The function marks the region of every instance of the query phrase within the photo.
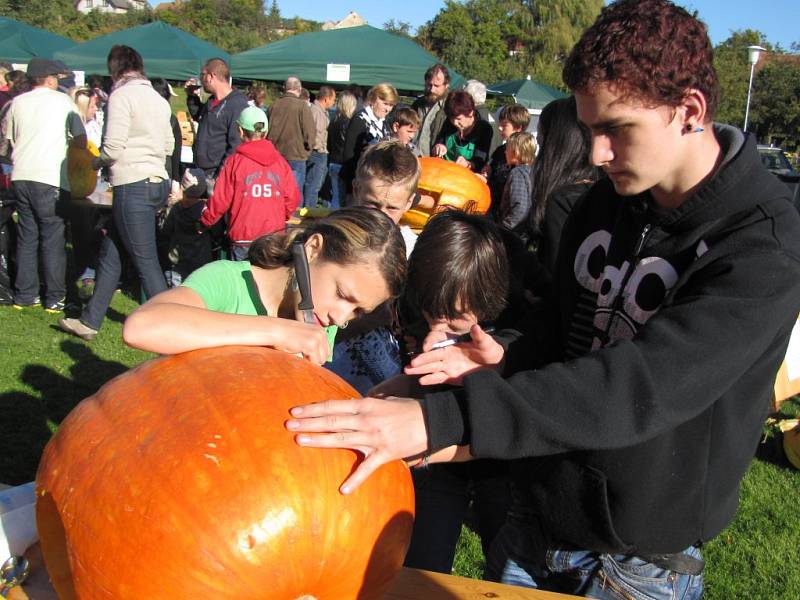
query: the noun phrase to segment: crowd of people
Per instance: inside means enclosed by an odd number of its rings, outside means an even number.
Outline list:
[[[192,166],[180,163],[181,131],[171,112],[172,85],[148,77],[135,49],[115,45],[108,57],[111,88],[94,79],[85,87],[70,89],[65,66],[33,58],[26,74],[10,71],[0,97],[3,226],[16,235],[16,270],[4,261],[1,302],[62,313],[67,295],[66,231],[70,231],[81,314],[59,319],[61,329],[89,341],[96,337],[127,262],[138,277],[147,300],[124,322],[123,339],[134,347],[165,354],[228,344],[268,346],[299,355],[340,375],[365,397],[295,407],[285,425],[301,446],[354,448],[365,456],[340,489],[349,494],[382,463],[402,458],[415,467],[416,519],[406,565],[450,573],[459,532],[471,506],[492,580],[594,597],[701,597],[704,564],[700,548],[730,522],[736,510],[738,486],[755,448],[800,302],[800,220],[781,185],[760,163],[752,137],[713,121],[720,91],[706,27],[670,0],[618,0],[607,5],[571,51],[562,74],[572,94],[545,107],[534,136],[525,106],[502,106],[493,125],[485,107],[485,86],[475,80],[455,91],[446,65],[433,64],[424,75],[425,93],[408,106],[389,82],[367,90],[321,86],[312,96],[296,76],[286,78],[281,96],[267,107],[262,87],[248,95],[233,87],[227,63],[211,58],[187,87],[187,111],[196,125]],[[438,157],[461,165],[486,181],[493,201],[488,215],[436,210],[419,235],[401,223],[402,215],[419,203],[420,157]],[[90,167],[108,178],[113,195],[109,216],[69,199],[67,153],[90,142],[100,150]],[[298,260],[308,263],[315,323],[301,317]],[[328,215],[287,226],[297,207],[330,208]],[[13,254],[5,236],[2,260]]]

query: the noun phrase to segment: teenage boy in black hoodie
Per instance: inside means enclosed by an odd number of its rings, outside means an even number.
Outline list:
[[[739,484],[757,445],[772,396],[774,380],[800,306],[800,219],[788,200],[788,190],[761,166],[753,138],[734,128],[712,124],[719,88],[705,25],[667,0],[622,0],[606,6],[569,55],[563,79],[576,95],[578,117],[592,132],[592,161],[607,173],[575,207],[564,229],[553,289],[553,309],[539,322],[556,326],[547,343],[544,324],[533,328],[504,349],[475,325],[471,344],[429,350],[439,338],[431,333],[410,372],[429,372],[428,382],[463,383],[463,389],[411,398],[340,400],[294,408],[286,427],[293,432],[327,432],[320,435],[297,435],[301,446],[357,448],[367,456],[341,488],[350,493],[378,466],[392,459],[426,457],[422,462],[475,456],[510,459],[517,497],[488,559],[487,574],[504,582],[600,597],[701,597],[703,563],[698,548],[719,533],[735,517]]]

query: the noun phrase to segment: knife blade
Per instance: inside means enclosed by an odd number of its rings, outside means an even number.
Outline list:
[[[297,306],[301,313],[304,322],[311,324],[318,324],[316,317],[314,315],[314,308],[311,290],[310,281],[309,266],[304,244],[300,242],[295,242],[292,247],[293,260],[296,280],[300,295],[300,301]]]

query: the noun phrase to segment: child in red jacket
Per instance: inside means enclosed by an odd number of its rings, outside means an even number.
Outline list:
[[[243,143],[225,160],[212,194],[200,218],[200,223],[206,227],[211,227],[225,214],[227,222],[227,232],[231,245],[231,260],[245,260],[251,242],[262,235],[283,230],[287,220],[300,203],[301,196],[289,165],[266,137],[268,126],[266,114],[257,107],[244,108],[237,121]]]

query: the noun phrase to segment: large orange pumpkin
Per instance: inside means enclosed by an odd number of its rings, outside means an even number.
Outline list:
[[[401,222],[415,229],[421,229],[427,222],[431,215],[442,210],[456,208],[469,213],[484,214],[489,210],[491,203],[490,191],[486,183],[468,168],[440,158],[430,157],[420,157],[421,173],[417,191],[434,198],[435,206],[431,209],[414,208],[404,213]]]
[[[404,560],[413,521],[414,501],[409,471],[402,461],[384,465],[350,496],[337,490],[359,459],[353,451],[300,448],[284,426],[289,407],[311,401],[358,396],[354,390],[330,372],[297,357],[276,350],[248,347],[224,347],[151,360],[111,381],[72,410],[46,448],[37,475],[37,522],[46,565],[60,598],[136,600],[255,599],[289,600],[312,598],[336,600],[377,598],[383,593]]]

